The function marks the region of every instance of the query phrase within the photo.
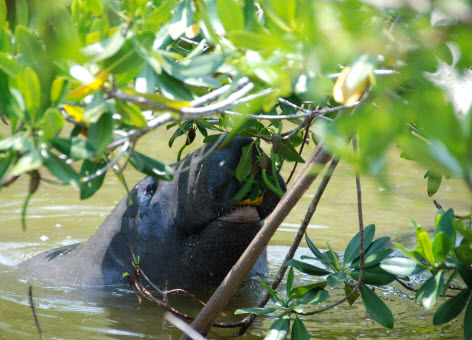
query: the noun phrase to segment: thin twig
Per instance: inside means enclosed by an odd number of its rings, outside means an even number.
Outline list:
[[[169,291],[162,291],[151,281],[140,267],[139,263],[136,263],[136,257],[134,253],[134,249],[135,248],[131,247],[131,252],[133,260],[136,266],[136,269],[132,279],[128,275],[128,280],[133,288],[138,297],[140,303],[141,303],[141,299],[138,292],[148,300],[156,304],[160,307],[167,311],[172,313],[186,320],[193,321],[195,318],[179,311],[176,309],[168,305],[166,301],[162,301],[151,294],[144,286],[141,282],[140,277],[144,277],[149,284],[160,294],[167,298],[168,293],[173,293],[182,292],[204,306],[206,305],[201,301],[187,292],[181,289],[176,289]],[[234,328],[241,327],[243,323],[240,320],[239,322],[229,323],[216,323],[212,326],[222,328]],[[221,313],[222,316],[227,314]]]
[[[309,131],[311,122],[314,119],[310,117],[306,119],[309,121],[307,122],[306,127],[305,133],[304,135],[302,144],[299,151],[299,155],[301,155],[302,154]],[[291,172],[286,182],[288,184],[293,176],[298,165],[298,162],[296,162],[293,167]],[[288,147],[287,148],[288,150]]]
[[[82,178],[81,181],[85,183],[94,179],[104,174],[106,171],[114,166],[128,150],[131,144],[129,140],[127,140],[123,145],[120,151],[117,156],[103,167],[98,170],[94,173],[88,176]]]
[[[364,255],[364,224],[363,220],[362,201],[362,194],[361,190],[360,177],[358,173],[356,173],[356,184],[357,192],[358,214],[359,223],[360,245],[360,258],[359,256],[360,264],[360,273],[358,283],[359,288],[363,283],[365,278]],[[354,152],[357,153],[357,139],[355,135],[352,140]]]
[[[383,75],[387,75],[398,74],[399,72],[395,70],[379,69],[381,70],[374,70],[373,73],[374,75],[378,75],[382,76]],[[335,73],[327,75],[327,78],[333,79],[337,78],[342,74],[340,73]]]
[[[33,304],[32,286],[30,285],[28,289],[29,301],[30,306],[32,310],[33,315],[37,330],[41,339],[44,340],[44,336],[43,336],[41,328],[39,324],[35,310],[34,303]]]
[[[349,294],[344,298],[338,301],[333,304],[321,309],[312,312],[300,313],[299,314],[307,316],[321,313],[333,308],[343,303],[352,297],[364,283],[365,275],[364,250],[364,227],[362,211],[362,206],[361,189],[359,176],[357,173],[356,176],[357,198],[358,204],[359,230],[360,238],[360,245],[359,249],[360,253],[360,262],[359,266],[360,270],[359,279]],[[354,136],[353,138],[353,144],[354,152],[357,152],[357,142]]]
[[[415,288],[408,284],[407,284],[401,280],[396,276],[395,275],[395,280],[406,289],[413,292],[418,292],[418,289]],[[452,294],[440,294],[441,297],[454,297],[458,295]],[[458,290],[462,290],[461,288],[453,286],[449,286],[448,289]]]
[[[442,205],[441,205],[435,200],[433,200],[433,202],[436,208],[439,210],[443,209]],[[462,219],[466,216],[455,215],[453,216],[457,219]]]

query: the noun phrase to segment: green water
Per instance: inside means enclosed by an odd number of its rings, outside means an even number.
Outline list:
[[[21,230],[20,214],[28,185],[27,178],[19,180],[14,186],[2,189],[0,193],[0,338],[11,339],[38,338],[28,301],[27,286],[33,284],[38,317],[46,338],[69,339],[103,339],[107,338],[126,339],[142,338],[161,339],[176,339],[182,334],[165,320],[161,311],[150,304],[139,304],[132,291],[126,287],[114,288],[72,288],[58,287],[21,276],[15,272],[14,265],[43,250],[83,241],[89,238],[126,192],[113,175],[109,174],[101,191],[86,201],[79,201],[77,189],[43,183],[28,206],[26,233]],[[432,327],[432,313],[427,313],[414,302],[413,295],[394,286],[384,291],[377,290],[392,310],[395,317],[395,329],[387,330],[374,323],[359,302],[352,307],[343,305],[305,321],[312,338],[409,338],[413,339],[436,338],[461,338],[460,321],[440,327]],[[413,235],[411,219],[424,226],[431,226],[436,208],[426,194],[424,175],[425,170],[415,167],[413,163],[398,158],[393,150],[390,165],[390,189],[382,188],[374,179],[362,178],[365,224],[376,223],[377,237],[386,235],[408,241]],[[326,248],[326,241],[336,250],[342,251],[351,237],[358,231],[355,182],[350,168],[341,162],[321,202],[308,230],[310,236],[320,248]],[[280,265],[317,186],[318,180],[307,192],[300,203],[284,222],[270,244],[268,250],[271,275],[275,273]],[[444,207],[455,207],[457,215],[470,212],[472,198],[461,181],[446,180],[435,197]],[[176,146],[172,150],[167,147],[168,134],[160,130],[139,141],[138,149],[169,163],[175,162]],[[232,300],[227,310],[255,305],[262,292],[257,282],[248,281]],[[243,339],[261,338],[274,320],[270,317],[259,318]],[[191,314],[197,314],[199,307],[181,296],[172,299],[172,304]],[[144,176],[127,168],[126,177],[129,184],[133,185]],[[208,337],[219,340],[232,332],[215,329]],[[309,276],[297,275],[295,284],[309,283]],[[194,293],[206,299],[211,293],[211,287]],[[329,292],[334,298],[343,296],[342,290],[334,289]],[[307,248],[302,248],[297,255],[307,254]],[[0,127],[0,133],[4,133],[5,129]]]

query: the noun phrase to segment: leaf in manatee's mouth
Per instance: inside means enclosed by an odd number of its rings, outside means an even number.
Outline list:
[[[252,206],[241,206],[235,210],[217,219],[219,220],[227,222],[244,224],[249,223],[254,223],[260,221],[260,216],[256,208]]]

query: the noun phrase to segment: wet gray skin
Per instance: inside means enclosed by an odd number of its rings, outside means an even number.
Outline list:
[[[124,197],[90,239],[83,243],[46,251],[20,264],[18,268],[37,278],[67,285],[86,285],[95,286],[120,284],[128,282],[121,275],[126,272],[133,272],[131,249],[141,258],[141,268],[154,283],[163,284],[168,280],[170,286],[189,286],[219,284],[260,229],[264,219],[275,207],[280,198],[268,190],[260,206],[254,207],[236,205],[233,198],[243,184],[228,172],[227,168],[235,170],[242,153],[241,149],[253,141],[248,138],[237,137],[221,150],[212,152],[204,156],[212,145],[208,144],[190,154],[174,166],[176,174],[171,182],[146,177],[131,190],[130,194]],[[253,269],[253,273],[266,271],[267,260],[263,255]],[[284,180],[279,176],[281,187],[285,190]],[[178,171],[188,167],[189,171]]]

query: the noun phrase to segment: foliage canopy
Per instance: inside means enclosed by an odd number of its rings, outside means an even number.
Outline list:
[[[216,139],[227,140],[237,135],[253,137],[258,145],[263,141],[272,145],[270,155],[261,155],[260,163],[269,161],[262,185],[248,175],[253,144],[245,150],[235,176],[247,182],[240,198],[255,199],[265,188],[281,191],[270,177],[285,162],[304,162],[303,154],[295,149],[309,139],[322,144],[338,157],[353,164],[357,170],[386,179],[386,153],[391,145],[398,145],[405,158],[418,162],[427,169],[428,196],[434,195],[444,177],[459,177],[472,190],[472,30],[472,9],[468,1],[393,1],[389,8],[376,1],[196,0],[128,0],[14,1],[0,0],[0,117],[9,127],[9,134],[0,137],[0,186],[9,185],[25,174],[30,175],[30,189],[23,213],[23,220],[28,200],[46,175],[44,168],[58,181],[79,188],[81,199],[86,199],[100,189],[109,168],[124,182],[121,170],[128,162],[141,172],[167,180],[172,178],[172,169],[151,157],[134,151],[134,146],[141,136],[165,124],[175,131],[168,144],[181,143],[180,153],[200,133],[206,143]],[[432,241],[424,229],[417,227],[418,247],[411,251],[403,250],[408,259],[385,259],[390,253],[386,239],[373,240],[375,227],[365,229],[366,284],[383,285],[394,279],[394,275],[411,275],[427,268],[434,274],[418,291],[417,299],[429,310],[449,284],[444,284],[445,272],[453,269],[467,286],[459,295],[443,304],[435,314],[434,323],[443,324],[463,309],[471,290],[472,239],[469,224],[449,211],[440,211]],[[333,251],[322,253],[310,242],[314,255],[327,268],[318,268],[301,261],[291,260],[289,266],[316,276],[327,276],[327,284],[334,287],[350,278],[359,280],[358,239],[354,238],[347,248],[342,263]],[[286,300],[271,294],[287,312],[272,327],[287,334],[290,327],[288,315],[307,303],[319,303],[326,298],[322,284],[307,290],[289,287]],[[367,309],[374,319],[386,327],[393,327],[393,321],[369,288],[360,285],[360,292]],[[292,338],[303,338],[307,333],[298,315],[293,323]],[[465,337],[472,337],[472,301],[466,309]],[[353,151],[349,141],[355,135],[360,148]],[[275,310],[246,310],[261,315]],[[291,268],[288,281],[294,280]],[[463,238],[456,243],[456,234]]]

